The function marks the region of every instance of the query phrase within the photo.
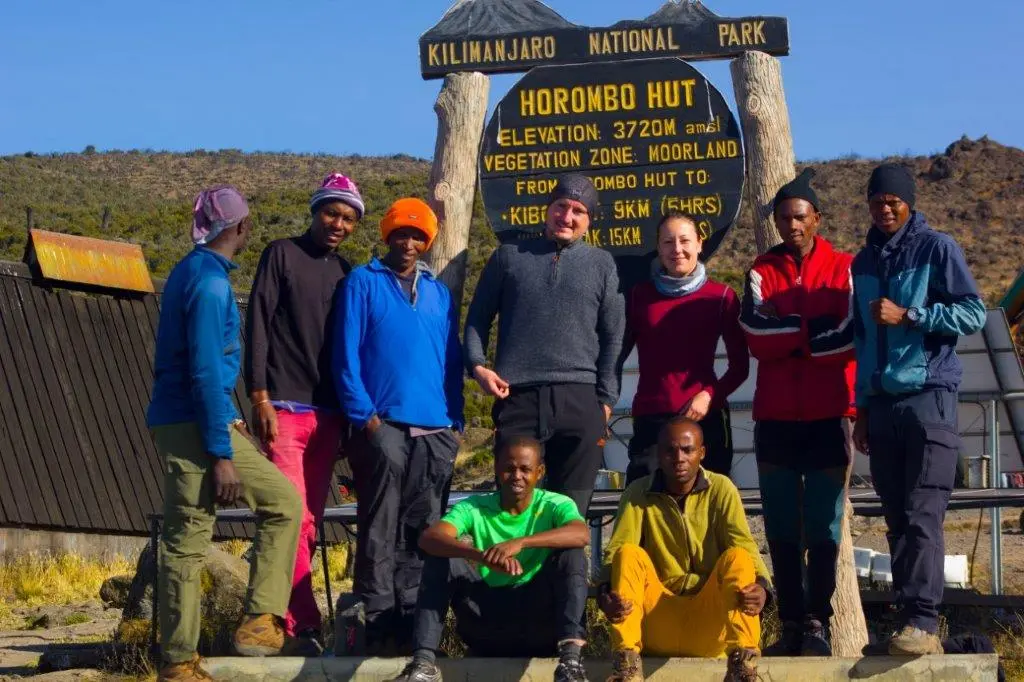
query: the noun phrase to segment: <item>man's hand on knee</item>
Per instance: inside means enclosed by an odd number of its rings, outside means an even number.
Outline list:
[[[599,592],[597,599],[598,606],[605,615],[609,622],[616,624],[623,622],[631,613],[633,609],[633,605],[630,601],[623,598],[619,593],[612,591],[607,586]]]
[[[760,614],[764,607],[767,600],[767,593],[763,586],[757,583],[753,583],[738,590],[738,605],[745,615],[752,616],[756,616]]]

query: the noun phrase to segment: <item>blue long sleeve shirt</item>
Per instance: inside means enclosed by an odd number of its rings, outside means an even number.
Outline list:
[[[228,274],[236,265],[219,254],[200,246],[187,255],[174,267],[163,289],[155,352],[153,393],[147,414],[147,425],[152,426],[198,422],[207,453],[215,457],[231,459],[233,453],[228,426],[240,416],[232,398],[240,370],[241,348],[239,335],[240,317]]]
[[[336,300],[335,330],[332,369],[343,411],[354,425],[361,428],[375,415],[383,419],[415,426],[432,428],[451,427],[461,429],[463,425],[463,376],[460,344],[458,337],[458,311],[446,286],[427,269],[421,269],[417,278],[415,302],[411,302],[393,271],[374,258],[366,265],[355,268],[341,284],[342,289]]]

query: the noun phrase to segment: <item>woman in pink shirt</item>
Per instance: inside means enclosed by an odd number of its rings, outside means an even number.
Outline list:
[[[727,397],[741,385],[749,374],[749,358],[744,335],[739,324],[740,302],[730,287],[707,278],[704,265],[698,258],[702,248],[702,240],[694,218],[678,212],[669,212],[658,226],[657,257],[652,264],[651,279],[634,286],[627,301],[627,328],[623,358],[636,346],[639,360],[639,384],[632,404],[633,436],[630,441],[627,484],[654,471],[653,455],[662,426],[673,416],[683,414],[699,422],[703,430],[706,453],[703,465],[706,469],[729,476],[733,453]],[[714,369],[716,348],[720,338],[724,339],[728,360],[728,370],[720,379]]]

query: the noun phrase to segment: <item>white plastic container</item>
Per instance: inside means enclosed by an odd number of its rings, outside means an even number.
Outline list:
[[[959,588],[963,589],[967,587],[970,580],[968,559],[967,555],[948,555],[944,557],[944,583],[946,587]]]
[[[854,561],[857,578],[870,579],[872,560],[875,552],[869,548],[853,547],[854,557]]]
[[[871,580],[878,583],[892,584],[892,579],[891,558],[889,554],[875,552],[872,558],[871,567]]]

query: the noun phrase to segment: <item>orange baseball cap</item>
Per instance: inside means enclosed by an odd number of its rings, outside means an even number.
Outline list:
[[[417,198],[401,198],[394,202],[389,208],[380,222],[382,239],[385,243],[393,231],[402,227],[411,227],[422,231],[427,237],[426,249],[430,248],[438,232],[438,220],[431,208],[423,201]]]

